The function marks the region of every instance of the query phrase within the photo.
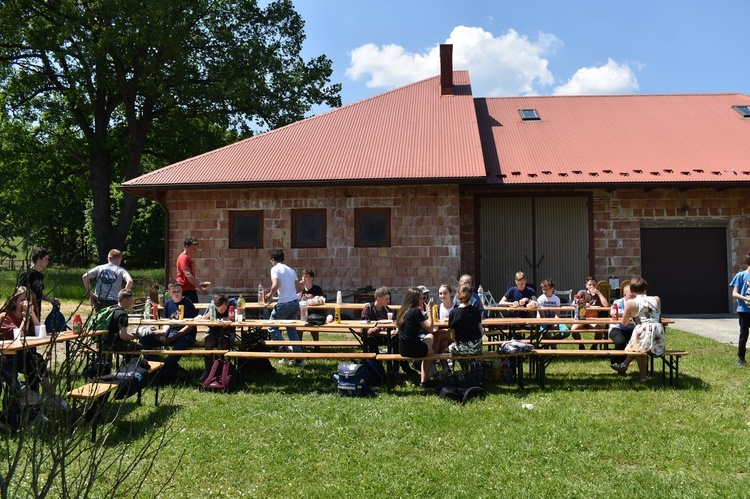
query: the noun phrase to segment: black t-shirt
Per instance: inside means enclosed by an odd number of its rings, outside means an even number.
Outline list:
[[[36,304],[39,308],[41,304],[44,288],[44,274],[41,272],[33,268],[29,268],[20,275],[17,285],[20,286],[24,286],[35,294]]]
[[[307,295],[311,295],[312,297],[321,296],[325,296],[323,291],[321,287],[315,284],[313,284],[313,285],[309,290],[307,289],[303,289],[303,294]]]
[[[482,335],[479,326],[481,323],[481,316],[478,310],[472,304],[465,307],[456,307],[451,310],[449,317],[449,328],[455,330],[455,341],[462,342],[474,341],[480,339]]]
[[[403,318],[403,322],[399,328],[399,340],[407,342],[420,342],[419,335],[425,333],[421,326],[421,324],[425,319],[424,315],[418,307],[413,307],[407,311]]]
[[[129,326],[128,313],[120,305],[114,305],[114,312],[109,324],[108,333],[104,341],[104,347],[112,347],[119,338],[120,340],[119,334],[120,328]]]
[[[363,308],[361,316],[362,320],[370,321],[387,320],[387,313],[392,311],[388,306],[384,306],[382,310],[378,311],[376,307],[374,302],[370,303],[367,303]]]

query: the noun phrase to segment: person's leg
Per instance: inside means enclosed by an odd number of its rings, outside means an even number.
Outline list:
[[[274,312],[276,315],[276,319],[281,320],[296,320],[299,313],[299,303],[296,299],[292,301],[275,305]],[[291,341],[298,341],[299,339],[296,327],[288,327],[286,330],[288,339]],[[296,346],[292,348],[294,352],[298,353],[302,352],[301,347]]]
[[[190,349],[193,345],[195,341],[194,333],[184,335],[172,342],[171,346],[173,350],[185,350]],[[165,359],[164,363],[178,363],[181,356],[177,355],[170,355]]]
[[[163,345],[156,335],[148,334],[140,338],[139,342],[143,349],[147,350],[151,350],[160,349]],[[154,355],[150,355],[145,358],[148,360],[157,360],[158,357]]]
[[[750,313],[742,312],[738,312],[739,320],[739,328],[740,328],[738,344],[738,364],[745,364],[746,346],[750,329]]]
[[[571,326],[571,335],[574,340],[581,340],[582,338],[580,332],[576,332],[586,327],[582,324],[575,324]],[[583,350],[586,347],[583,345],[579,345],[579,349]]]
[[[183,290],[183,296],[188,298],[196,307],[199,300],[199,298],[196,290]]]
[[[595,329],[594,340],[599,340],[603,339],[603,333],[594,326],[592,326],[592,329]],[[591,350],[596,350],[600,347],[599,346],[595,344],[591,346]]]
[[[283,337],[280,332],[279,328],[275,327],[269,327],[268,332],[271,338],[278,341],[283,341]],[[277,311],[280,304],[276,304],[272,310],[270,316],[270,320],[276,320],[281,318],[277,316]]]
[[[205,336],[204,343],[204,350],[213,350],[217,348],[218,342],[213,333],[210,333]],[[204,368],[207,376],[210,371],[213,363],[216,357],[206,355],[204,358]]]
[[[640,377],[640,383],[646,383],[648,379],[647,376],[647,358],[644,356],[640,356],[636,358],[639,369]]]
[[[626,338],[625,331],[619,327],[615,327],[610,330],[609,334],[609,338],[613,341],[615,350],[623,350],[626,346],[629,340],[629,334],[627,340]],[[614,356],[610,358],[610,364],[619,364],[625,360],[625,356]]]
[[[428,380],[428,373],[434,361],[428,360],[423,360],[421,364],[421,383],[426,383]],[[427,348],[426,355],[429,355],[432,350],[432,346],[434,341],[432,334],[428,334],[422,339],[422,343],[426,345]]]

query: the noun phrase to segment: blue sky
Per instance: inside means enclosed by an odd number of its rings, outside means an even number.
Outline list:
[[[437,46],[442,43],[454,43],[454,69],[468,69],[475,97],[532,95],[585,94],[750,93],[750,65],[748,61],[750,0],[632,0],[628,1],[496,0],[431,1],[411,0],[292,0],[306,23],[303,56],[307,59],[325,53],[333,62],[333,82],[342,84],[342,103],[348,104],[439,73]]]

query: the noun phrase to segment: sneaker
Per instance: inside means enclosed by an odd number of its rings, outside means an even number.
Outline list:
[[[621,374],[625,374],[627,370],[627,367],[621,363],[613,363],[615,364],[611,364],[611,368]]]
[[[742,367],[747,366],[747,363],[745,359],[739,359],[737,363],[738,368],[739,367]]]
[[[284,358],[280,358],[278,361],[278,363],[282,365],[287,363],[288,361],[289,363],[288,359]]]
[[[289,362],[289,365],[292,366],[300,368],[302,368],[306,367],[306,363],[305,360],[301,359],[297,359],[299,360],[293,360]]]
[[[199,378],[199,382],[202,383],[206,380],[209,374],[210,373],[206,370],[204,370],[200,376]]]

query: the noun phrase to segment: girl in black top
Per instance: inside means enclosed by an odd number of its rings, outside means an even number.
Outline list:
[[[420,307],[422,303],[422,292],[419,288],[411,287],[407,292],[398,314],[396,324],[398,328],[399,344],[399,351],[402,356],[409,357],[424,357],[431,356],[431,348],[433,341],[432,329],[433,331],[432,313],[424,314]],[[427,381],[427,377],[432,361],[423,361],[421,367],[421,382],[424,386]],[[430,311],[434,300],[430,299],[427,305]]]
[[[472,292],[470,287],[464,285],[460,287],[457,296],[459,301],[459,305],[451,310],[449,317],[449,328],[454,333],[455,342],[447,348],[452,354],[461,355],[467,355],[478,354],[482,352],[482,342],[483,328],[481,322],[481,315],[477,308],[471,305]]]

